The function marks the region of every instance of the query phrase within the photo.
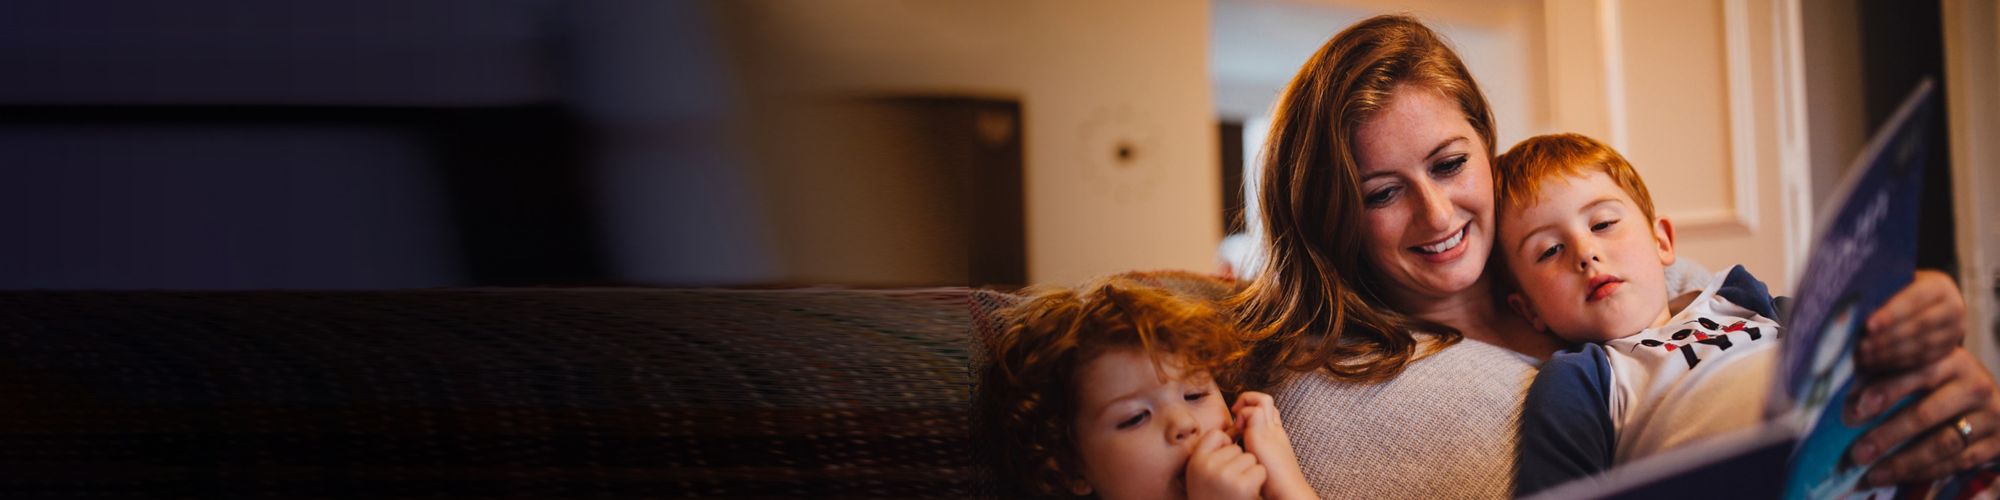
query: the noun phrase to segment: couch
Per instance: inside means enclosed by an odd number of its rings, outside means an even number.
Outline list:
[[[984,497],[988,478],[972,459],[968,436],[973,291],[963,289],[861,290],[465,289],[449,290],[334,292],[0,292],[0,496],[352,497],[473,496],[524,497]]]

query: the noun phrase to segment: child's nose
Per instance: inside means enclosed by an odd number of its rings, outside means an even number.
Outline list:
[[[1579,271],[1587,270],[1594,262],[1601,262],[1601,252],[1599,247],[1595,243],[1585,242],[1579,242],[1575,247],[1577,252]]]
[[[1167,430],[1169,442],[1176,445],[1185,443],[1199,436],[1202,430],[1199,421],[1191,412],[1184,410],[1167,412]]]

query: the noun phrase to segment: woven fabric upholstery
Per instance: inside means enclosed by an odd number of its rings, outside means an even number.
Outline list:
[[[907,291],[468,290],[389,292],[0,292],[0,497],[88,494],[192,496],[435,496],[967,497],[982,480],[967,454],[969,304],[966,289]]]

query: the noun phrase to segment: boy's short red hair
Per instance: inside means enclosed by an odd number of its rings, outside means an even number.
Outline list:
[[[1504,210],[1516,209],[1539,198],[1541,184],[1550,179],[1566,176],[1582,176],[1593,170],[1603,172],[1632,198],[1649,223],[1657,220],[1654,206],[1647,188],[1636,171],[1624,157],[1608,145],[1580,134],[1565,133],[1535,136],[1521,142],[1495,159],[1495,167],[1500,181],[1498,187],[1499,206]]]
[[[1227,317],[1211,302],[1179,297],[1165,290],[1122,277],[1112,277],[1079,289],[1050,287],[1032,291],[1026,301],[1006,311],[1009,324],[998,336],[986,340],[991,362],[982,368],[975,402],[981,442],[1007,495],[1065,495],[1069,481],[1081,477],[1082,465],[1074,443],[1073,423],[1076,413],[1075,369],[1111,348],[1138,348],[1160,362],[1175,362],[1185,376],[1204,372],[1215,376],[1226,392],[1232,392],[1228,372],[1246,353]]]

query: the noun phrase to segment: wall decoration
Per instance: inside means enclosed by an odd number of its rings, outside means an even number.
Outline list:
[[[1120,204],[1141,200],[1149,196],[1164,176],[1154,121],[1126,106],[1100,108],[1086,119],[1080,130],[1081,143],[1080,158],[1085,177],[1094,190]]]

